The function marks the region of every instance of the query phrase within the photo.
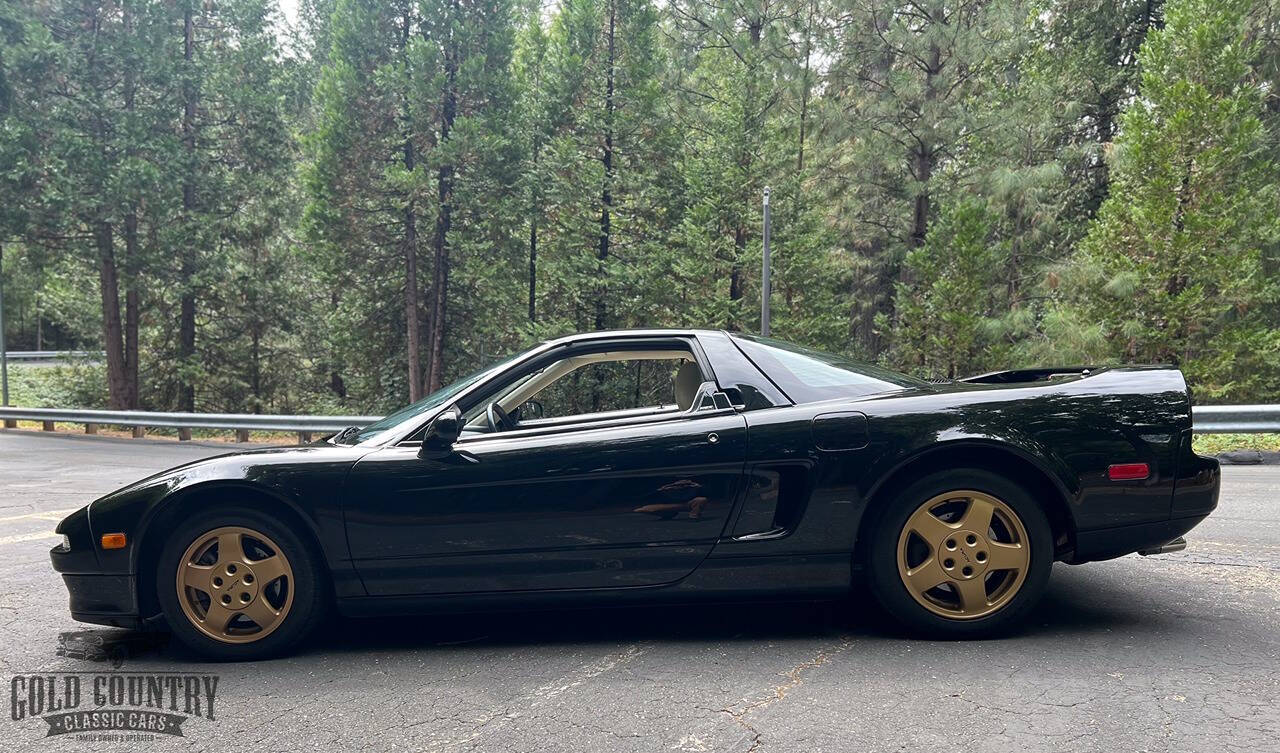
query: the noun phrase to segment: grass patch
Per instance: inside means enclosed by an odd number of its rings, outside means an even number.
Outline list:
[[[1196,453],[1203,455],[1213,455],[1232,450],[1280,450],[1280,434],[1274,433],[1250,433],[1246,434],[1193,434],[1193,446]]]
[[[101,364],[75,363],[61,363],[54,365],[38,365],[9,363],[8,370],[9,404],[13,406],[51,408],[106,408],[106,380],[105,367]]]

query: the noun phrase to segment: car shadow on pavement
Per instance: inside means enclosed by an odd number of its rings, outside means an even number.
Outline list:
[[[316,634],[309,651],[341,653],[375,649],[391,650],[483,644],[494,645],[573,644],[614,643],[618,641],[743,641],[796,639],[838,636],[860,641],[913,640],[879,609],[864,588],[855,588],[852,598],[838,602],[804,602],[770,601],[697,605],[675,605],[433,615],[412,617],[338,618]],[[1010,633],[1004,639],[1031,638],[1048,634],[1094,634],[1125,628],[1162,633],[1166,622],[1134,598],[1127,588],[1069,577],[1052,580],[1042,602],[1032,611],[1025,627]]]
[[[745,642],[834,637],[861,642],[920,640],[903,632],[882,613],[864,587],[857,586],[848,600],[836,602],[769,601],[688,605],[652,605],[603,608],[492,612],[368,618],[331,617],[298,655],[355,654],[367,651],[407,651],[470,646],[557,645],[590,645],[626,641],[689,642]],[[1137,635],[1161,636],[1177,628],[1140,587],[1121,581],[1091,577],[1084,571],[1057,567],[1042,601],[1030,614],[1026,625],[1001,640],[1039,639],[1048,636],[1087,636],[1125,629]],[[109,640],[131,643],[131,659],[189,663],[202,661],[162,634],[143,640],[128,631],[102,630]]]
[[[614,643],[618,641],[726,641],[800,638],[850,633],[849,608],[844,604],[801,602],[760,602],[707,605],[679,605],[450,614],[386,618],[341,618],[318,632],[313,641],[311,651],[357,652],[372,649],[390,650],[482,644],[493,645]]]

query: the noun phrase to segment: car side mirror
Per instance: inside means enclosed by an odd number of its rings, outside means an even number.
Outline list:
[[[456,406],[452,406],[435,417],[425,430],[418,454],[419,458],[437,458],[444,457],[452,453],[454,444],[460,436],[463,418],[461,411]]]

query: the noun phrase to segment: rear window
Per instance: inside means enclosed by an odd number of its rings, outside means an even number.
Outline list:
[[[896,391],[913,387],[927,386],[926,382],[908,376],[852,359],[787,343],[769,338],[746,335],[734,335],[734,340],[743,352],[794,401],[800,403],[843,397],[854,397]]]

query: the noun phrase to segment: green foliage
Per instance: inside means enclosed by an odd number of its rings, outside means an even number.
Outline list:
[[[909,282],[899,282],[896,295],[899,326],[890,358],[896,363],[909,364],[920,376],[954,378],[998,367],[1004,356],[999,341],[1000,325],[984,315],[1003,294],[998,276],[1008,257],[1008,245],[995,237],[996,223],[984,205],[972,200],[945,210],[932,227],[924,245],[907,253],[904,265]]]
[[[21,389],[18,399],[141,408],[279,412],[379,412],[535,341],[572,331],[635,326],[758,327],[764,225],[762,191],[772,189],[772,334],[937,378],[1008,366],[1154,361],[1180,364],[1202,400],[1274,401],[1280,393],[1280,184],[1275,155],[1280,152],[1280,9],[1252,0],[974,0],[887,5],[861,0],[733,2],[630,0],[303,0],[296,28],[285,28],[273,0],[0,0],[0,226],[6,334],[11,348],[106,349],[107,364]]]
[[[1280,434],[1202,434],[1196,433],[1193,438],[1193,448],[1196,453],[1204,455],[1216,455],[1227,451],[1236,450],[1280,451]]]
[[[1078,305],[1083,316],[1099,323],[1112,355],[1125,361],[1175,363],[1182,367],[1203,397],[1233,401],[1275,392],[1280,376],[1280,337],[1272,313],[1278,291],[1276,279],[1264,270],[1264,253],[1280,240],[1276,163],[1261,119],[1264,89],[1248,73],[1254,51],[1245,34],[1249,5],[1242,1],[1175,0],[1167,8],[1166,27],[1150,34],[1139,59],[1143,68],[1141,96],[1125,114],[1113,158],[1111,193],[1073,263],[1066,305]]]
[[[69,406],[96,409],[106,408],[105,371],[101,364],[83,363],[68,363],[55,365],[28,365],[10,364],[9,371],[10,402],[15,405],[34,407],[63,408]]]

